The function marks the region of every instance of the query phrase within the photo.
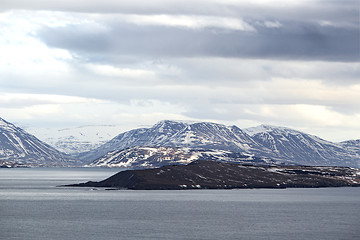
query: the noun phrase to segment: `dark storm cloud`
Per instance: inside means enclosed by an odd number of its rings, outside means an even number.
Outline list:
[[[111,59],[116,55],[134,55],[154,57],[224,57],[247,58],[276,59],[311,60],[340,61],[359,61],[359,29],[333,26],[322,26],[316,23],[302,22],[282,22],[282,27],[271,28],[264,26],[255,26],[257,31],[243,31],[215,28],[205,28],[195,29],[160,26],[144,26],[122,23],[108,25],[109,31],[84,31],[81,24],[55,28],[44,28],[38,35],[48,46],[67,49],[90,59]]]

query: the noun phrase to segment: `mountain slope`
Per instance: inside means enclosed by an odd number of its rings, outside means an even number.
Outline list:
[[[341,142],[340,145],[344,147],[346,149],[350,151],[352,151],[358,154],[359,156],[360,154],[360,139],[356,140],[350,140]]]
[[[231,127],[219,124],[203,122],[195,123],[189,123],[165,120],[156,124],[151,128],[146,128],[136,129],[120,134],[107,143],[94,150],[78,155],[81,160],[89,163],[111,151],[120,150],[137,146],[168,147],[185,147],[201,149],[214,149],[227,150],[235,152],[253,153],[253,152],[271,155],[270,151],[254,141],[251,137],[236,126],[231,126]]]
[[[58,151],[57,150],[41,141],[34,136],[30,134],[10,123],[1,118],[0,119],[0,161],[7,161],[14,162],[28,166],[70,166],[78,164],[78,162],[69,156]]]
[[[233,162],[256,165],[260,165],[281,164],[270,160],[258,158],[248,154],[244,154],[223,150],[213,150],[183,148],[165,147],[140,147],[138,146],[121,150],[117,150],[109,152],[104,156],[92,162],[87,166],[94,167],[112,167],[136,169],[141,168],[151,168],[174,164],[187,164],[196,160],[209,160]]]
[[[245,129],[246,132],[251,136],[253,140],[269,149],[282,159],[295,161],[300,164],[309,165],[322,165],[345,166],[360,167],[360,158],[358,154],[345,148],[340,144],[333,143],[322,139],[318,137],[288,128],[265,125],[262,125],[257,127]]]

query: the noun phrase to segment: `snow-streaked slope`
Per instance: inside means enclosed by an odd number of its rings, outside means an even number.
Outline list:
[[[137,146],[168,147],[184,147],[202,149],[213,149],[228,150],[241,153],[263,153],[263,155],[270,154],[272,153],[267,149],[255,142],[251,137],[236,126],[227,126],[219,124],[205,122],[195,123],[189,123],[165,120],[156,124],[151,128],[144,128],[136,129],[120,134],[107,143],[92,151],[78,155],[79,158],[85,162],[89,163],[111,151],[124,149]]]
[[[196,160],[210,160],[242,163],[259,165],[280,164],[268,159],[263,159],[252,156],[254,155],[237,153],[225,150],[211,149],[206,150],[204,149],[179,148],[171,147],[140,147],[138,146],[121,150],[117,150],[109,152],[104,156],[94,161],[87,166],[94,167],[129,168],[133,169],[140,168],[150,168],[173,164],[187,164]]]
[[[340,142],[340,145],[347,149],[347,150],[352,151],[358,154],[359,156],[360,154],[360,139],[356,140],[351,140]]]
[[[115,125],[89,125],[85,126],[58,129],[54,128],[27,128],[26,130],[32,134],[36,136],[41,140],[47,143],[55,148],[60,151],[64,152],[68,154],[77,154],[83,152],[89,151],[98,147],[104,144],[116,136],[122,130],[121,126]]]
[[[29,166],[72,166],[80,163],[79,162],[59,151],[41,141],[34,136],[30,134],[10,123],[1,118],[0,119],[0,161],[8,161]]]
[[[353,151],[350,151],[340,144],[339,144],[324,140],[318,137],[288,128],[265,125],[263,125],[253,128],[249,128],[244,130],[251,136],[253,140],[267,148],[277,155],[276,159],[290,160],[305,165],[324,165],[345,166],[360,167],[360,156]]]
[[[235,126],[228,126],[206,122],[199,122],[191,123],[165,120],[160,122],[149,128],[136,129],[120,134],[107,143],[94,150],[79,155],[80,159],[86,163],[90,163],[96,159],[100,158],[109,152],[118,151],[137,146],[164,147],[170,147],[200,149],[213,149],[229,151],[244,154],[251,154],[260,158],[265,158],[288,163],[296,163],[306,165],[326,165],[360,167],[360,161],[359,154],[337,143],[333,143],[302,132],[287,128],[264,125],[254,128],[243,130]]]

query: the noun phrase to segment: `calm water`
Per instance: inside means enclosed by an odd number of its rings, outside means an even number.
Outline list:
[[[133,191],[127,190],[115,191],[95,190],[88,188],[58,188],[57,185],[104,179],[117,171],[109,169],[0,169],[0,239],[52,240],[83,240],[142,239],[217,239],[302,239],[359,239],[360,231],[360,188],[295,189],[273,190],[269,189],[251,190],[200,190],[166,191]]]

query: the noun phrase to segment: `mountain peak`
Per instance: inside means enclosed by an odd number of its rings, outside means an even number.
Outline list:
[[[65,166],[74,165],[76,161],[68,156],[60,152],[41,141],[34,136],[28,133],[22,129],[0,118],[0,161],[12,161],[16,162],[21,165],[32,166]]]
[[[207,122],[189,122],[169,120],[164,120],[157,123],[151,128],[135,129],[121,134],[116,137],[106,144],[92,151],[78,155],[80,158],[86,160],[94,160],[112,150],[119,150],[136,146],[151,146],[182,147],[186,147],[208,149],[214,149],[231,150],[237,152],[248,152],[254,148],[260,148],[248,135],[238,128],[225,126],[225,125]]]
[[[209,122],[204,122],[188,120],[162,120],[155,124],[151,129],[161,132],[170,132],[182,130],[186,129],[191,130],[193,126],[194,127],[201,127],[199,126],[210,128],[229,128],[228,126],[221,124]]]
[[[158,122],[152,127],[167,125],[182,125],[186,126],[198,123],[203,123],[199,121],[189,120],[162,120]]]
[[[171,132],[180,130],[188,126],[189,125],[181,122],[169,120],[164,120],[155,124],[151,129],[155,130],[161,133],[168,132],[166,133],[171,133]]]
[[[6,126],[10,124],[10,123],[5,120],[4,119],[0,117],[0,126]]]
[[[301,133],[298,131],[290,128],[277,126],[273,125],[261,124],[263,125],[260,125],[255,127],[251,127],[243,130],[251,136],[253,136],[259,133],[267,132],[271,132],[275,131],[282,132],[297,133]]]
[[[17,130],[19,131],[21,130],[22,132],[22,129],[17,128],[16,126],[0,117],[0,130],[4,131],[13,132]]]
[[[153,125],[154,128],[159,126],[170,125],[184,124],[188,124],[183,121],[173,120],[162,120]]]

